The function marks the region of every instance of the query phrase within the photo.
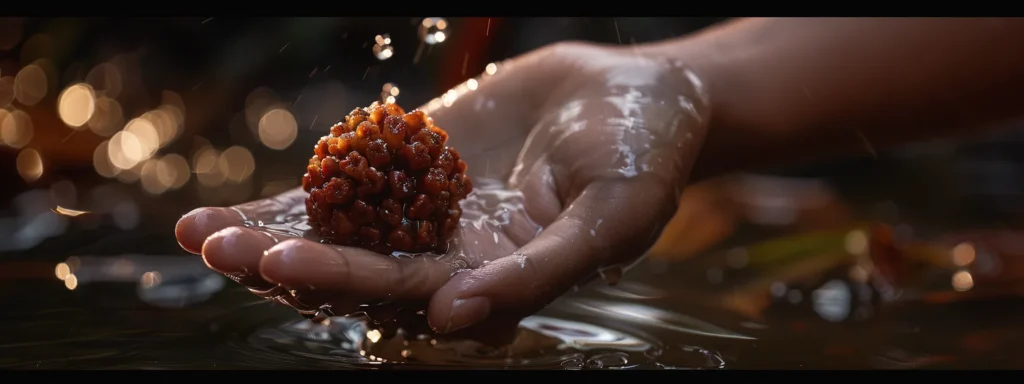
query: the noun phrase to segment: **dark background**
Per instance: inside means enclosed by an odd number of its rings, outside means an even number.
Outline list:
[[[6,308],[0,319],[0,367],[38,368],[251,368],[319,366],[316,359],[286,357],[253,347],[250,336],[298,317],[283,306],[237,306],[255,299],[241,287],[226,284],[176,245],[172,231],[177,218],[198,206],[236,204],[297,186],[313,141],[353,108],[379,99],[386,83],[401,88],[396,101],[410,110],[483,71],[487,65],[557,41],[574,39],[615,44],[633,44],[681,36],[722,20],[705,18],[448,18],[445,41],[434,45],[423,44],[419,32],[423,18],[139,18],[39,19],[0,18],[0,127],[10,128],[10,114],[22,112],[32,120],[32,139],[17,148],[5,144],[8,128],[0,142],[0,297]],[[1024,131],[1017,129],[982,138],[937,141],[770,172],[797,179],[798,188],[774,188],[773,183],[789,184],[793,179],[752,177],[760,182],[749,195],[767,195],[768,212],[778,207],[777,200],[800,200],[803,181],[823,180],[839,197],[820,216],[842,216],[837,219],[811,219],[797,231],[822,230],[822,223],[857,221],[909,222],[923,233],[933,224],[941,230],[1011,228],[1024,222]],[[798,302],[755,284],[750,298],[776,297],[768,310],[784,312],[763,332],[764,340],[743,357],[748,367],[848,367],[853,358],[875,359],[876,343],[890,350],[893,343],[924,354],[958,354],[968,366],[1017,365],[1020,336],[1014,301],[993,303],[987,316],[977,307],[896,308],[879,328],[851,328],[820,320],[808,300]],[[115,130],[165,103],[167,94],[179,96],[184,106],[180,136],[157,151],[153,158],[181,155],[191,169],[188,180],[177,189],[148,192],[137,171],[104,178],[94,166],[94,151],[113,135],[69,128],[58,115],[58,94],[83,81],[120,104],[122,120]],[[660,306],[711,320],[716,311],[688,309],[687,299],[704,299],[685,288],[702,284],[733,288],[717,265],[685,264],[668,267],[662,254],[629,275],[677,294]],[[725,235],[701,230],[717,226],[716,200],[741,188],[717,186],[712,180],[686,194],[697,198],[695,218],[675,227],[677,244]],[[197,172],[193,157],[208,150],[223,151],[231,147],[252,155],[251,173],[230,182]],[[262,144],[252,125],[269,106],[266,100],[294,114],[297,137],[282,151]],[[13,86],[25,68],[43,69],[45,94],[38,102],[23,104]],[[806,295],[830,278],[848,276],[846,265],[820,277],[815,269],[800,277],[767,277],[803,289]],[[40,154],[44,171],[37,177],[19,170],[18,157],[30,151]],[[796,261],[820,256],[788,243],[787,249],[768,249]],[[116,69],[120,92],[109,93],[110,79],[89,76],[104,65]],[[381,61],[373,51],[376,35],[389,37],[394,55]],[[960,346],[958,326],[972,331],[963,337],[992,344],[979,350]],[[602,314],[587,321],[628,326],[636,322]],[[52,213],[57,206],[91,212],[75,217]],[[846,360],[832,351],[867,343]],[[147,284],[145,271],[160,271],[166,281]],[[748,245],[750,227],[738,226],[736,238]],[[783,271],[793,266],[777,260],[768,269]],[[939,274],[940,289],[949,290],[949,276]],[[769,238],[785,236],[788,230],[767,231]],[[666,251],[687,258],[673,242]],[[904,333],[905,323],[927,325]],[[709,301],[718,304],[732,302],[714,295]],[[742,281],[746,269],[729,270]],[[666,338],[709,346],[689,338]],[[899,361],[915,358],[899,350]],[[852,218],[831,211],[852,210]],[[309,341],[292,335],[282,340]]]
[[[47,207],[60,206],[98,213],[73,220],[68,227],[66,218],[46,218],[44,233],[20,245],[0,246],[0,252],[23,252],[38,244],[55,249],[74,249],[122,232],[147,228],[144,232],[169,231],[178,216],[200,205],[229,205],[297,185],[310,144],[351,109],[378,99],[384,83],[400,86],[399,103],[409,109],[424,103],[455,85],[482,72],[486,65],[556,41],[574,39],[617,44],[631,44],[680,36],[721,20],[708,18],[447,18],[446,40],[435,45],[423,44],[418,34],[423,18],[22,18],[0,20],[0,76],[16,76],[20,69],[42,59],[49,64],[46,96],[32,106],[13,101],[6,109],[24,111],[32,118],[33,138],[25,147],[39,151],[45,168],[39,179],[26,182],[15,169],[19,149],[0,145],[0,227],[0,243],[16,243],[11,234],[41,215],[52,216]],[[117,62],[123,89],[117,96],[125,122],[161,105],[163,91],[179,94],[185,105],[183,133],[153,157],[176,153],[192,162],[194,153],[206,144],[220,150],[236,144],[249,149],[256,163],[252,176],[237,185],[225,184],[213,189],[201,186],[194,175],[182,188],[158,194],[145,193],[137,181],[103,178],[93,168],[92,151],[107,138],[86,130],[74,131],[63,124],[56,112],[57,97],[67,86],[84,81],[97,82],[88,73],[104,62]],[[264,147],[241,118],[246,108],[246,99],[258,88],[271,91],[295,116],[299,136],[282,152]],[[381,61],[372,52],[376,35],[389,35],[394,55]],[[167,241],[132,242],[142,247]],[[121,226],[115,225],[118,213],[124,218]],[[92,84],[99,94],[104,84]],[[60,241],[45,241],[64,233]]]
[[[170,233],[176,218],[199,205],[228,205],[272,194],[297,185],[310,143],[353,108],[378,99],[385,83],[401,87],[396,100],[408,109],[421,104],[484,70],[486,65],[560,40],[583,40],[613,44],[641,43],[684,35],[720,21],[714,18],[447,18],[446,40],[431,46],[420,39],[421,18],[87,18],[81,19],[9,18],[0,22],[0,75],[10,82],[23,67],[42,61],[49,63],[45,98],[31,106],[12,101],[6,111],[22,110],[32,118],[33,139],[22,149],[0,146],[0,253],[64,255],[71,252],[86,252],[97,243],[117,242],[141,252],[148,247],[165,252],[176,252]],[[987,223],[1012,221],[1021,216],[1020,131],[1011,131],[985,140],[933,142],[896,151],[798,167],[780,173],[804,177],[824,177],[848,194],[865,194],[876,200],[894,200],[925,215]],[[191,178],[180,189],[148,194],[137,180],[100,177],[93,168],[93,150],[108,138],[88,130],[74,131],[62,123],[56,112],[57,97],[67,86],[89,80],[89,72],[104,62],[118,63],[123,90],[116,97],[125,122],[161,105],[163,92],[171,91],[184,101],[183,133],[153,156],[180,154],[193,166]],[[247,101],[269,93],[296,117],[297,138],[283,151],[267,148],[245,121]],[[248,149],[254,160],[252,176],[207,187],[197,181],[192,157],[205,146],[222,151],[233,144]],[[17,172],[16,157],[25,147],[39,151],[45,169],[40,178],[28,181]],[[384,61],[373,53],[376,35],[389,36],[394,54]],[[56,205],[94,213],[76,218],[60,217],[49,212]],[[136,240],[142,234],[153,240]],[[93,84],[99,94],[102,84]]]

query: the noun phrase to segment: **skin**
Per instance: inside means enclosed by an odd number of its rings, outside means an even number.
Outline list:
[[[1014,19],[739,19],[686,38],[627,47],[564,42],[506,61],[494,75],[482,77],[473,92],[466,84],[456,88],[461,95],[448,107],[436,103],[423,107],[439,126],[444,127],[470,167],[470,176],[503,179],[511,190],[521,192],[522,210],[513,209],[508,224],[477,228],[464,220],[451,257],[387,258],[358,248],[338,247],[242,227],[242,222],[302,210],[302,190],[231,208],[199,208],[179,220],[175,235],[184,249],[202,255],[210,267],[232,277],[258,294],[307,311],[328,303],[336,313],[354,310],[357,304],[391,300],[392,304],[374,309],[392,318],[399,307],[426,307],[429,324],[438,334],[512,325],[580,283],[601,274],[612,279],[649,248],[673,214],[683,186],[694,180],[737,170],[771,166],[864,150],[864,140],[877,147],[992,126],[1016,117],[1024,93],[1024,20]]]

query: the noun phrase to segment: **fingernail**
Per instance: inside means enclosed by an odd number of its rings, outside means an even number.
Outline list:
[[[488,317],[490,309],[490,303],[488,299],[483,297],[473,297],[465,299],[457,299],[452,302],[447,324],[443,333],[450,333],[467,327],[477,323]]]

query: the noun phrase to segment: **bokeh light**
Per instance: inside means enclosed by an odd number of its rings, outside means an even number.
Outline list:
[[[34,105],[45,97],[49,86],[46,72],[43,68],[40,63],[33,63],[21,69],[15,77],[13,91],[15,99],[22,104],[28,106]]]
[[[272,89],[265,87],[258,87],[250,92],[246,97],[244,110],[245,124],[250,130],[254,138],[259,139],[259,123],[264,114],[276,105],[281,103],[278,95]]]
[[[112,178],[116,176],[120,168],[115,167],[110,161],[110,158],[108,150],[108,145],[109,141],[106,140],[102,142],[95,148],[93,156],[93,165],[97,174],[98,174],[106,178]]]
[[[56,265],[55,270],[55,276],[60,280],[65,280],[71,273],[71,269],[67,263],[61,262]]]
[[[78,129],[85,128],[85,124],[91,119],[95,111],[95,93],[90,85],[82,83],[71,85],[67,88],[59,95],[57,103],[58,114],[62,121],[71,128]]]
[[[32,182],[38,180],[44,172],[42,158],[36,150],[29,148],[21,150],[16,159],[16,166],[19,174],[26,182]]]
[[[283,150],[293,143],[297,135],[297,122],[292,113],[285,109],[281,108],[275,108],[265,113],[259,121],[258,134],[260,142],[269,148],[277,150]]]
[[[4,144],[14,148],[22,148],[30,142],[34,134],[33,122],[30,116],[24,112],[19,110],[11,112],[0,112],[0,138],[2,138]]]
[[[122,108],[119,102],[113,99],[105,97],[98,97],[95,101],[95,105],[94,112],[90,119],[87,123],[89,128],[96,134],[104,137],[108,137],[112,135],[124,125],[124,117]]]
[[[108,156],[111,164],[119,169],[119,171],[128,170],[144,159],[145,150],[142,144],[135,134],[126,130],[118,132],[109,140],[108,147]]]
[[[220,165],[220,152],[211,146],[206,146],[197,151],[193,157],[193,169],[195,172],[197,180],[202,186],[211,187],[218,187],[223,183],[227,176],[225,171]]]
[[[397,98],[400,94],[400,90],[398,86],[392,83],[387,83],[383,85],[381,95],[381,100],[387,103],[395,103]]]
[[[375,43],[372,49],[374,56],[378,59],[383,61],[388,59],[392,57],[394,53],[394,49],[391,45],[391,38],[386,34],[381,35],[377,35],[375,38]]]
[[[250,151],[244,147],[238,146],[233,146],[228,148],[221,153],[218,159],[218,166],[224,174],[227,181],[235,183],[238,183],[250,177],[255,168],[255,161]]]
[[[424,43],[432,45],[444,42],[447,38],[449,32],[447,31],[448,23],[444,18],[436,17],[429,17],[422,20],[418,29],[418,33],[419,37]]]
[[[445,107],[450,107],[455,101],[458,97],[458,93],[453,89],[445,93],[441,98],[442,102]]]
[[[78,287],[78,282],[77,278],[74,274],[70,274],[66,276],[64,280],[65,286],[68,290],[74,290]]]
[[[147,112],[138,118],[153,128],[153,131],[156,135],[155,147],[161,148],[173,142],[182,132],[181,116],[176,107],[168,105],[162,105],[161,107]]]
[[[973,276],[967,271],[961,270],[953,274],[952,279],[952,285],[955,290],[962,292],[970,290],[974,287],[974,283]]]
[[[140,180],[141,174],[141,169],[144,165],[145,161],[141,161],[136,163],[131,167],[124,169],[119,170],[116,176],[117,180],[127,184],[134,183]]]
[[[175,190],[184,186],[190,178],[191,174],[187,160],[182,156],[178,154],[170,154],[160,159],[157,169],[157,174],[161,183],[167,185],[168,190]]]
[[[159,160],[155,159],[149,159],[144,162],[140,172],[140,182],[144,191],[152,195],[159,195],[166,191],[170,187],[170,183],[164,183],[165,179],[161,178],[158,171],[159,165]]]
[[[123,85],[122,77],[119,69],[113,64],[109,62],[99,64],[92,68],[86,76],[86,82],[91,85],[98,95],[112,99],[116,99],[120,95]]]
[[[976,251],[973,245],[969,243],[960,243],[953,248],[951,252],[954,264],[960,267],[966,267],[975,261],[976,255]]]
[[[156,151],[160,146],[160,135],[152,121],[144,117],[139,117],[128,122],[124,128],[124,132],[133,134],[139,143],[139,147],[137,162],[149,159]]]

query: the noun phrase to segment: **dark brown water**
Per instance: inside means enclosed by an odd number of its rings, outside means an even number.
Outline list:
[[[677,217],[651,255],[632,269],[614,286],[600,280],[571,292],[535,316],[522,320],[512,344],[496,347],[469,340],[447,339],[401,331],[391,334],[360,318],[335,317],[316,322],[304,319],[292,309],[266,301],[207,269],[199,257],[184,254],[172,240],[170,223],[142,218],[143,230],[128,232],[97,230],[52,239],[29,252],[0,258],[0,368],[29,369],[399,369],[403,368],[582,369],[822,369],[851,368],[926,369],[931,368],[1024,368],[1024,299],[1024,233],[973,209],[974,221],[963,221],[950,211],[933,211],[935,216],[952,218],[942,223],[920,213],[913,219],[889,202],[845,206],[834,197],[822,197],[815,183],[799,182],[773,192],[758,178],[736,182],[758,191],[743,209],[715,200],[724,195],[747,199],[742,191],[717,186],[690,188],[682,206],[693,215]]]
[[[403,368],[612,369],[847,368],[1021,368],[1023,332],[1017,323],[1024,318],[1020,286],[1011,278],[1020,268],[1009,258],[1024,249],[1016,232],[984,231],[945,236],[932,242],[911,242],[884,226],[799,235],[732,248],[682,262],[650,259],[636,266],[616,287],[599,282],[564,297],[544,311],[521,322],[514,343],[503,347],[403,333],[385,336],[360,318],[337,317],[315,322],[301,318],[293,310],[260,300],[206,269],[199,257],[138,255],[76,256],[60,264],[7,262],[0,267],[3,299],[8,308],[0,317],[0,367],[30,369],[75,368],[213,369],[254,368],[398,369]]]

